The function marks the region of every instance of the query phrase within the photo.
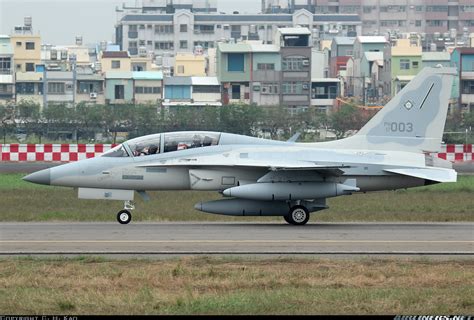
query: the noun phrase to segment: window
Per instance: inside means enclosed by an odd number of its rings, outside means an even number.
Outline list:
[[[429,12],[448,12],[448,6],[436,5],[432,6],[426,6],[426,11]]]
[[[16,46],[19,47],[23,46],[22,45],[22,42],[16,42]]]
[[[115,99],[124,99],[125,97],[125,90],[124,85],[115,85]]]
[[[0,94],[9,94],[13,93],[11,91],[12,86],[10,85],[4,84],[0,84]]]
[[[193,93],[220,93],[220,86],[210,85],[200,85],[196,86],[193,86]]]
[[[35,64],[33,63],[27,63],[25,64],[26,70],[26,72],[34,72],[35,70]]]
[[[65,92],[65,85],[64,83],[54,82],[50,82],[52,83],[48,83],[48,93],[51,94],[64,94]]]
[[[474,82],[473,80],[469,80],[467,81],[462,81],[462,93],[465,94],[474,94]]]
[[[282,64],[282,69],[285,71],[299,71],[303,70],[305,66],[309,66],[309,59],[304,57],[288,57],[283,59]]]
[[[232,99],[235,100],[240,100],[241,96],[241,86],[239,85],[232,85],[232,89],[231,87],[232,93]]]
[[[138,26],[136,25],[130,25],[129,27],[129,31],[132,32],[137,32],[138,30]]]
[[[269,94],[267,95],[274,94],[278,94],[279,90],[278,89],[278,84],[276,83],[262,83],[261,90],[261,94],[265,94],[263,95]]]
[[[172,25],[156,25],[155,28],[155,33],[159,33],[157,34],[164,33],[174,33],[174,26]]]
[[[419,64],[419,62],[417,61],[413,61],[412,64],[413,69],[414,68],[418,68]]]
[[[426,22],[428,26],[433,26],[435,27],[444,26],[444,21],[442,20],[427,20]]]
[[[124,145],[119,145],[114,148],[108,151],[101,155],[101,157],[127,157],[129,156],[126,150],[123,146]]]
[[[275,70],[275,64],[271,63],[258,63],[257,65],[257,69],[260,70]]]
[[[1,58],[0,56],[0,74],[5,73],[9,73],[11,68],[11,58]]]
[[[25,43],[26,49],[27,50],[34,50],[35,48],[35,43],[33,42],[27,42]]]
[[[422,24],[421,20],[416,20],[415,23],[416,28],[417,27],[421,27],[422,25]]]
[[[186,33],[188,28],[188,25],[186,24],[181,24],[180,27],[180,32],[182,33]]]
[[[213,34],[214,32],[214,25],[195,25],[194,28],[194,33],[197,34],[202,34],[200,33],[209,34]]]
[[[183,66],[185,65],[178,65],[177,69],[177,73],[180,74],[184,74],[185,67]]]
[[[282,93],[285,94],[302,94],[303,92],[303,82],[283,82],[282,87]]]
[[[314,99],[336,99],[337,95],[337,86],[333,84],[322,84],[318,83],[317,86],[312,88],[311,98]]]
[[[120,69],[121,65],[121,64],[120,60],[113,60],[111,63],[112,70],[113,69]]]
[[[244,72],[245,70],[245,59],[244,54],[240,53],[231,53],[229,54],[228,55],[228,71],[231,72]]]
[[[205,49],[212,48],[214,48],[214,42],[202,41],[195,41],[194,43],[194,47],[196,47],[200,46]]]
[[[16,83],[16,93],[26,95],[35,94],[35,87],[34,83]]]
[[[188,47],[188,41],[180,41],[180,49],[187,49]]]
[[[160,94],[161,92],[161,87],[135,87],[135,93],[138,94]]]
[[[164,152],[170,152],[189,149],[197,148],[214,146],[218,145],[220,138],[220,134],[216,133],[206,133],[200,132],[196,133],[190,132],[184,132],[182,133],[169,133],[165,134],[164,143]]]
[[[86,94],[93,93],[97,93],[102,92],[102,88],[99,82],[81,81],[78,84],[78,93]]]
[[[174,50],[174,43],[172,42],[155,42],[155,50]]]
[[[400,62],[400,69],[403,70],[409,70],[410,68],[410,60],[406,59],[401,59]]]

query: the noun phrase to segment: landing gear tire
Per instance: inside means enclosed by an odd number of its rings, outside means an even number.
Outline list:
[[[120,224],[125,225],[130,223],[132,219],[132,215],[131,215],[130,211],[126,210],[121,210],[117,215],[117,220]]]
[[[288,216],[284,216],[285,221],[290,224],[298,226],[306,225],[310,218],[310,214],[308,210],[305,207],[301,206],[295,206],[290,209]]]

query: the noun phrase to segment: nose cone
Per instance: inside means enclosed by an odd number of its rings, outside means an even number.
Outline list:
[[[31,174],[23,178],[23,180],[33,183],[38,184],[46,185],[50,185],[51,179],[50,169],[46,169],[46,170],[39,171]]]

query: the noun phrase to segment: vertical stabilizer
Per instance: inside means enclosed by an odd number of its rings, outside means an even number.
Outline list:
[[[425,68],[408,84],[380,111],[354,136],[333,142],[321,143],[320,147],[358,149],[385,150],[396,150],[414,152],[436,152],[440,150],[454,78],[457,71],[453,68]]]

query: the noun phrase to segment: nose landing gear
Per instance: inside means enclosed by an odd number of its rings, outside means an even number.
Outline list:
[[[135,208],[135,206],[133,202],[131,201],[125,201],[124,205],[124,209],[118,212],[117,217],[117,221],[121,224],[125,225],[130,223],[132,219],[132,217],[131,210],[132,212]]]

